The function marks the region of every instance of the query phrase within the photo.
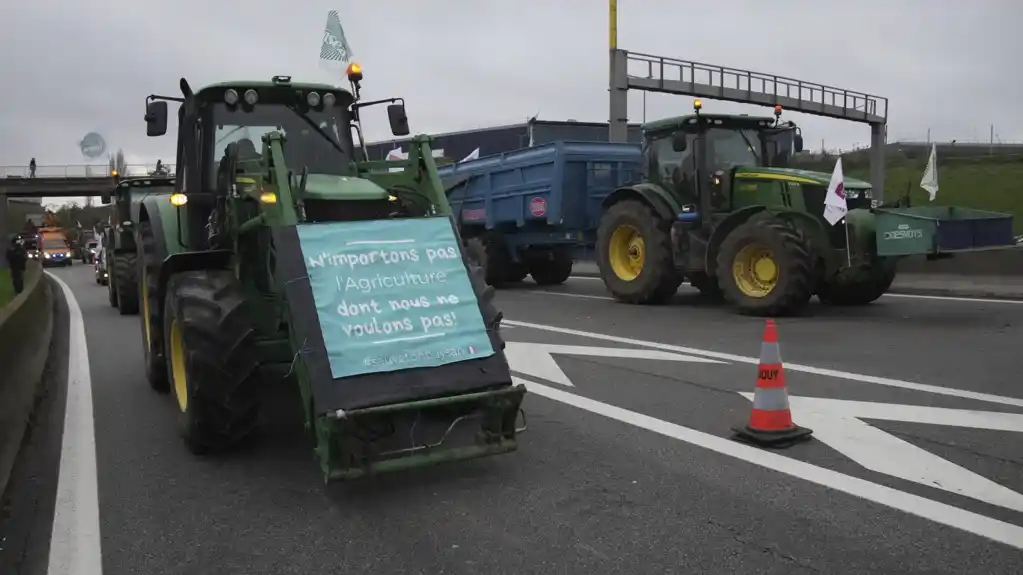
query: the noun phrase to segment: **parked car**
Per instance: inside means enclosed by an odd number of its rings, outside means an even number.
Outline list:
[[[109,281],[108,273],[105,261],[104,252],[99,250],[93,257],[95,278],[96,283],[100,285],[107,285]]]

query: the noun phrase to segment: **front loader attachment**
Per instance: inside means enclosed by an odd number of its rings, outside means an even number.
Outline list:
[[[328,482],[509,452],[517,448],[518,419],[526,387],[513,384],[499,331],[500,315],[492,303],[493,291],[484,284],[481,271],[470,267],[449,216],[317,223],[272,228],[277,273],[275,278],[283,293],[294,360],[291,366],[301,388],[308,424],[315,434],[317,456]]]

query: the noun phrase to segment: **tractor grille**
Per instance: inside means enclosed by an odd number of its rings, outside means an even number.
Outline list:
[[[304,201],[306,221],[313,222],[358,221],[388,218],[394,210],[394,206],[391,202],[384,200],[345,201],[331,200],[308,199]]]

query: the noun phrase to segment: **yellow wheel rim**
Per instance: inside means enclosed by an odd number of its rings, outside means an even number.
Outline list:
[[[151,325],[147,279],[147,275],[144,267],[141,276],[141,300],[145,341],[147,352],[151,352]]]
[[[645,258],[645,242],[638,229],[628,224],[624,224],[615,229],[610,239],[608,250],[609,260],[612,270],[618,278],[624,281],[633,281],[639,276],[643,269]]]
[[[179,325],[176,319],[171,321],[169,343],[168,341],[174,392],[180,409],[183,413],[188,405],[188,398],[186,364],[184,346]]]
[[[740,291],[748,297],[761,298],[768,296],[773,290],[779,281],[779,267],[774,259],[771,250],[755,244],[751,244],[742,248],[733,260],[733,278]]]

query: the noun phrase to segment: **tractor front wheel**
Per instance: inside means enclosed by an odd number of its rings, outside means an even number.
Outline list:
[[[611,294],[619,301],[636,304],[657,304],[666,302],[675,294],[683,279],[674,266],[670,234],[671,222],[663,219],[647,204],[634,200],[625,200],[611,206],[602,217],[597,232],[597,262],[601,277]]]
[[[811,298],[814,286],[814,261],[809,243],[802,232],[789,222],[778,219],[759,219],[739,226],[724,239],[716,257],[718,283],[726,299],[745,315],[770,316],[792,315],[802,310]]]
[[[258,357],[254,345],[255,332],[241,287],[231,272],[223,270],[201,270],[177,273],[169,281],[163,317],[167,372],[180,414],[181,433],[189,450],[198,455],[230,448],[250,436],[258,426],[259,408],[257,384]]]

